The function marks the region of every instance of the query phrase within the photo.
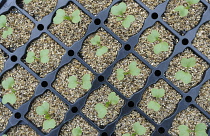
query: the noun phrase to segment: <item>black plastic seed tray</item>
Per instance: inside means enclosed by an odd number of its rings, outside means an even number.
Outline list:
[[[32,30],[30,40],[22,46],[18,48],[13,52],[11,52],[2,45],[0,43],[0,49],[9,56],[4,65],[4,69],[0,74],[0,78],[2,78],[4,73],[16,66],[18,64],[25,68],[30,73],[39,81],[39,85],[37,86],[34,94],[31,99],[15,110],[9,103],[4,105],[14,114],[9,118],[7,127],[0,134],[1,135],[5,134],[10,128],[19,124],[25,124],[32,128],[38,134],[42,136],[54,136],[59,135],[60,130],[65,123],[72,120],[76,115],[80,115],[86,121],[94,128],[98,131],[100,136],[109,136],[114,135],[116,123],[124,116],[128,114],[132,111],[135,110],[151,123],[155,127],[155,131],[150,135],[154,136],[165,135],[163,136],[171,135],[167,132],[171,127],[174,119],[177,114],[188,107],[193,105],[195,107],[204,115],[210,120],[210,114],[202,108],[196,103],[195,99],[199,94],[199,90],[206,81],[210,79],[210,69],[208,68],[204,74],[202,81],[196,86],[190,89],[189,92],[185,93],[177,87],[169,80],[165,77],[164,73],[167,71],[169,64],[173,57],[182,52],[187,48],[189,48],[198,56],[210,64],[210,60],[200,52],[191,44],[193,39],[195,38],[196,33],[201,25],[210,20],[210,4],[205,0],[200,0],[207,8],[203,14],[199,23],[196,27],[189,31],[183,36],[174,30],[161,18],[162,14],[164,13],[169,2],[168,0],[159,5],[153,10],[151,10],[147,7],[139,0],[133,0],[147,11],[148,15],[141,30],[136,34],[130,37],[127,41],[123,41],[104,24],[109,15],[111,7],[117,3],[121,2],[121,0],[113,0],[112,4],[107,8],[99,13],[95,16],[87,10],[76,0],[58,0],[57,5],[53,12],[46,16],[41,21],[37,21],[32,17],[16,3],[16,0],[1,0],[0,14],[7,14],[12,7],[17,8],[19,12],[23,14],[31,20],[35,25],[34,29]],[[81,50],[83,42],[89,35],[97,31],[101,26],[108,33],[111,35],[122,45],[115,60],[111,65],[107,67],[105,71],[101,73],[97,73],[84,61],[78,56],[78,52]],[[61,46],[67,51],[62,58],[60,65],[52,72],[43,78],[41,78],[21,61],[21,58],[25,55],[27,48],[32,41],[40,37],[41,33],[46,33]],[[72,2],[93,20],[89,25],[85,36],[75,43],[70,47],[68,47],[48,31],[48,28],[51,24],[56,11],[60,8],[67,6],[68,2]],[[162,62],[156,67],[154,67],[150,64],[133,49],[138,42],[139,38],[144,31],[155,24],[156,22],[160,23],[179,39],[178,43],[176,44],[172,53],[166,60]],[[158,124],[154,121],[137,106],[140,101],[145,90],[152,84],[156,83],[159,79],[163,79],[180,94],[182,98],[177,105],[175,112]],[[60,68],[69,63],[75,58],[96,76],[92,83],[92,87],[84,96],[80,98],[74,103],[68,101],[51,86]],[[95,124],[81,112],[90,93],[99,88],[102,84],[106,84],[120,96],[125,101],[124,105],[121,109],[119,116],[113,122],[106,125],[103,129]],[[124,58],[131,53],[151,69],[152,71],[147,79],[145,86],[135,93],[131,98],[127,98],[112,85],[107,80],[110,75],[111,75],[114,65]],[[62,101],[68,105],[69,110],[65,115],[64,120],[57,126],[47,134],[42,132],[41,129],[31,122],[25,117],[26,113],[30,110],[31,102],[46,91],[49,90],[62,100]],[[210,135],[210,124],[207,130],[208,135]],[[0,98],[0,103],[2,99]]]

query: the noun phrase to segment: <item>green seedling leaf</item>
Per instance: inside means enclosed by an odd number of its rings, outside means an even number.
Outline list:
[[[195,126],[195,130],[196,136],[208,136],[206,132],[207,127],[206,126],[204,123],[200,123]]]
[[[132,22],[135,21],[135,17],[133,15],[129,15],[123,20],[122,24],[125,28],[129,28]]]
[[[108,98],[109,102],[113,105],[117,104],[119,102],[119,98],[116,94],[115,92],[111,92],[108,96]]]
[[[78,23],[81,19],[80,15],[80,11],[78,9],[74,11],[71,16],[72,16],[72,22],[74,23]]]
[[[196,64],[196,59],[193,57],[192,57],[188,59],[186,58],[182,58],[181,63],[182,66],[187,68],[194,67]]]
[[[49,55],[49,49],[43,49],[45,50],[41,50],[40,53],[40,61],[43,63],[47,63],[49,60],[48,53]]]
[[[45,120],[43,123],[43,129],[46,130],[51,129],[49,128],[54,128],[56,125],[56,123],[54,119],[48,119],[50,120]]]
[[[191,82],[191,79],[192,77],[190,73],[182,71],[178,71],[175,75],[175,79],[177,80],[181,80],[183,83],[187,84]]]
[[[167,42],[162,42],[160,43],[155,45],[154,48],[154,53],[157,54],[158,54],[162,51],[168,51],[169,47]]]
[[[135,122],[133,125],[133,128],[135,132],[139,135],[144,135],[146,132],[146,128],[144,126],[140,125],[140,123],[139,122]]]
[[[96,54],[97,56],[101,56],[105,53],[108,52],[108,48],[105,46],[100,47],[102,48],[97,49]]]
[[[2,82],[2,87],[5,89],[11,89],[15,83],[14,79],[11,77],[8,78]]]
[[[99,119],[100,118],[104,118],[107,113],[107,106],[106,108],[103,104],[99,103],[95,105],[95,110],[97,111]]]
[[[5,134],[1,135],[4,136],[8,136]]]
[[[183,6],[181,5],[177,7],[173,10],[179,12],[179,15],[182,17],[187,16],[189,11]]]
[[[121,136],[130,136],[130,134],[128,133],[124,134]]]
[[[117,69],[117,79],[119,80],[123,80],[124,78],[124,70],[122,69]]]
[[[81,136],[82,135],[82,131],[80,127],[75,127],[77,128],[73,128],[72,131],[72,135],[75,136]]]
[[[122,2],[117,6],[113,6],[111,9],[111,13],[114,15],[123,15],[123,13],[125,13],[127,7],[125,3],[123,2]]]
[[[35,53],[33,52],[28,52],[27,54],[26,61],[27,63],[31,63],[34,62],[35,57]]]
[[[14,93],[9,93],[11,94],[5,94],[2,99],[2,103],[4,104],[9,103],[12,105],[16,102],[16,97]]]
[[[184,0],[191,5],[193,4],[197,4],[200,0]]]
[[[36,113],[40,115],[44,115],[48,113],[49,109],[49,103],[47,102],[43,102],[43,104],[42,105],[37,107],[36,109]]]
[[[82,78],[82,88],[85,89],[89,90],[91,87],[91,80],[90,82],[91,79],[90,74],[85,74]]]
[[[1,15],[0,18],[0,28],[7,26],[6,25],[7,20],[5,15]]]
[[[155,111],[159,111],[160,109],[160,104],[154,101],[150,101],[147,106],[149,107],[147,108],[154,110]]]
[[[164,96],[165,95],[165,91],[166,90],[162,89],[153,88],[151,91],[153,97],[160,98]]]
[[[27,4],[31,2],[33,0],[24,0],[24,3]]]
[[[5,38],[9,35],[11,35],[13,33],[13,29],[9,27],[5,32],[4,30],[2,37]]]
[[[160,35],[158,31],[156,30],[152,30],[151,35],[150,33],[147,37],[147,40],[151,43],[155,42],[158,38]]]
[[[70,76],[68,80],[69,84],[68,85],[69,88],[74,89],[77,85],[78,84],[77,81],[77,77],[75,76]]]
[[[56,15],[53,19],[53,23],[55,24],[59,24],[63,22],[65,18],[66,13],[65,12],[63,9],[59,9],[56,11]]]
[[[121,17],[116,17],[116,20],[119,21],[123,20],[123,18]]]
[[[181,125],[178,127],[179,131],[179,136],[189,136],[189,132],[190,132],[189,128],[185,125]]]
[[[100,36],[96,35],[94,35],[96,36],[91,39],[91,43],[94,45],[100,45]]]
[[[137,62],[136,61],[132,61],[129,65],[128,67],[129,69],[129,73],[130,71],[131,75],[136,76],[140,74],[140,70],[137,66]]]

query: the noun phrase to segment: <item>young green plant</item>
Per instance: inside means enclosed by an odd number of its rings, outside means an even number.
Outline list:
[[[131,74],[132,76],[136,76],[140,74],[140,70],[137,66],[137,62],[136,61],[132,61],[129,65],[129,67],[128,65],[129,70],[130,71],[126,72],[122,69],[117,69],[117,79],[119,80],[123,80],[125,75]]]
[[[119,102],[119,98],[116,94],[115,92],[111,92],[108,96],[108,103],[107,101],[105,105],[101,103],[96,104],[95,107],[96,112],[97,111],[99,119],[100,118],[104,118],[107,113],[107,108],[111,105],[115,105]]]
[[[75,127],[77,128],[73,128],[72,131],[72,135],[75,136],[81,136],[82,135],[82,131],[80,127]]]
[[[179,128],[179,136],[190,136],[190,132],[194,132],[196,136],[208,136],[208,134],[206,132],[207,127],[206,126],[204,123],[200,123],[195,126],[195,130],[191,130],[187,127],[189,126],[183,125],[179,125],[178,130]]]
[[[48,102],[43,102],[43,104],[42,105],[37,107],[36,109],[36,113],[39,115],[45,115],[45,119],[46,119],[43,123],[43,129],[46,130],[51,129],[49,128],[54,128],[56,125],[56,123],[54,119],[51,119],[51,115],[49,113],[49,108],[50,106]]]
[[[91,87],[91,80],[90,82],[91,78],[90,74],[85,74],[82,78],[82,82],[78,82],[77,79],[77,77],[75,76],[70,76],[68,79],[68,83],[69,81],[68,86],[69,88],[74,89],[76,87],[77,87],[78,84],[81,84],[83,89],[85,89],[89,90]]]
[[[133,133],[130,135],[130,133],[123,134],[122,136],[133,136],[140,135],[144,135],[146,132],[146,128],[144,126],[140,125],[140,123],[139,122],[135,122],[133,125],[133,127],[134,133]]]
[[[80,11],[78,9],[73,12],[70,16],[66,15],[65,11],[63,9],[59,9],[56,11],[56,15],[53,19],[53,23],[55,24],[59,24],[63,22],[64,20],[68,20],[72,22],[72,23],[76,23],[80,22],[81,18],[80,15]]]
[[[106,46],[102,46],[101,43],[100,36],[96,35],[90,40],[90,41],[92,45],[96,45],[100,48],[98,50],[97,48],[96,54],[97,56],[101,56],[107,52],[108,52],[108,48]]]
[[[119,5],[115,6],[114,5],[111,9],[111,12],[112,14],[117,16],[116,19],[118,21],[122,21],[122,24],[124,28],[129,28],[131,24],[131,23],[135,21],[135,17],[132,15],[125,16],[124,14],[126,11],[127,5],[123,2],[122,1]]]
[[[159,32],[156,30],[152,30],[151,35],[150,33],[147,37],[147,40],[151,43],[152,43],[156,41],[160,42],[154,46],[153,49],[154,53],[157,54],[161,53],[163,51],[168,51],[169,50],[169,46],[167,42],[163,42],[162,39],[159,38],[160,36]]]
[[[180,5],[175,8],[174,11],[179,12],[179,15],[182,17],[184,17],[188,15],[189,11],[188,11],[191,7],[193,4],[197,4],[200,0],[184,0],[187,2],[187,6]]]
[[[8,94],[5,94],[2,99],[2,103],[4,104],[8,103],[13,104],[16,102],[16,97],[15,93],[16,91],[13,87],[15,83],[15,80],[11,77],[8,78],[2,82],[2,86],[5,90],[9,90],[12,92]]]
[[[31,63],[35,61],[33,60],[38,60],[42,63],[47,63],[49,60],[49,55],[48,57],[49,53],[49,49],[43,49],[45,50],[41,50],[40,53],[40,58],[38,58],[36,57],[34,52],[31,51],[27,53],[26,61],[27,63]]]
[[[161,89],[154,88],[151,89],[152,96],[158,99],[159,98],[163,97],[165,95],[165,91],[162,87]],[[155,111],[159,111],[161,106],[160,105],[159,103],[154,101],[149,101],[151,102],[148,102],[147,106],[149,107],[147,108],[154,110]]]
[[[193,57],[192,57],[188,59],[186,58],[182,58],[181,63],[182,66],[186,68],[187,68],[187,72],[185,72],[181,70],[177,72],[176,71],[175,78],[176,80],[180,80],[184,83],[187,84],[191,82],[192,76],[189,72],[189,68],[194,67],[196,64],[196,59]]]
[[[5,15],[1,15],[0,18],[0,28],[3,28],[4,29],[2,37],[5,38],[7,38],[7,36],[12,34],[13,33],[13,29],[10,27],[8,27],[6,26],[7,20]]]

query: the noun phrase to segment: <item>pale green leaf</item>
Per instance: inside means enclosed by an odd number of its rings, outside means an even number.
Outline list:
[[[115,92],[111,92],[108,96],[108,98],[109,102],[113,105],[117,104],[119,102],[119,98],[116,94]]]
[[[182,58],[181,63],[182,66],[187,68],[194,67],[196,64],[196,59],[193,57],[192,57],[188,59],[186,58]]]
[[[140,125],[140,123],[139,122],[135,122],[133,125],[133,128],[135,132],[139,135],[144,135],[146,132],[146,128],[144,126]]]
[[[2,82],[2,85],[4,89],[11,89],[12,87],[15,83],[14,79],[11,77],[8,78]]]
[[[24,0],[24,3],[27,4],[33,0]]]
[[[72,89],[74,89],[77,85],[78,84],[77,81],[77,77],[75,76],[70,76],[68,80],[69,84],[68,82],[68,87]]]
[[[129,65],[128,67],[129,69],[129,73],[130,71],[131,75],[136,76],[140,74],[140,70],[137,66],[137,62],[136,61],[132,61]]]
[[[13,33],[13,29],[9,27],[6,31],[3,31],[3,35],[2,36],[3,38],[7,38],[7,36],[12,34]]]
[[[157,54],[158,54],[162,51],[168,51],[169,47],[167,42],[162,42],[160,43],[155,45],[154,48],[154,53]]]
[[[72,135],[75,136],[81,136],[82,135],[82,131],[80,127],[75,127],[77,128],[73,128],[72,131]]]
[[[96,54],[97,56],[101,56],[107,52],[108,52],[108,48],[105,46],[100,47],[102,48],[97,49]]]
[[[78,9],[76,10],[72,13],[72,22],[74,23],[78,23],[81,19],[80,15],[80,11]]]
[[[153,88],[151,91],[153,97],[160,98],[164,96],[165,95],[165,91],[162,87],[162,89]]]
[[[123,15],[123,13],[125,13],[127,5],[126,7],[126,4],[123,2],[122,1],[119,5],[115,6],[114,5],[111,9],[111,13],[114,15]]]
[[[43,115],[48,113],[49,109],[49,103],[47,102],[43,102],[43,104],[42,105],[37,107],[36,109],[36,113],[40,115]]]
[[[103,104],[99,103],[95,105],[95,110],[97,111],[99,119],[100,118],[104,118],[107,113],[107,106],[106,108]]]
[[[40,53],[40,61],[43,63],[47,63],[49,60],[49,55],[48,57],[49,51],[49,49],[43,49],[45,50],[41,50]]]
[[[16,97],[14,93],[9,93],[11,94],[7,94],[3,95],[2,102],[3,104],[10,103],[12,106],[16,101]]]
[[[200,123],[195,126],[195,130],[196,136],[208,136],[206,132],[207,127],[204,123]]]
[[[100,45],[100,36],[96,35],[91,39],[91,43],[94,45]]]
[[[5,134],[1,135],[4,136],[8,136]]]
[[[48,119],[50,120],[45,120],[43,123],[43,129],[46,130],[51,129],[49,128],[54,128],[56,125],[56,123],[54,119]]]
[[[91,88],[91,80],[90,82],[91,78],[90,74],[85,74],[82,78],[82,87],[83,89],[87,89],[87,90]]]
[[[53,19],[53,23],[55,24],[58,24],[62,23],[65,17],[65,13],[66,14],[64,10],[63,9],[59,9],[56,11],[56,15]]]
[[[185,125],[179,125],[178,130],[179,128],[179,136],[189,136],[189,132],[190,132],[189,128]]]
[[[122,24],[124,27],[125,28],[129,28],[132,22],[135,21],[135,17],[133,15],[129,15],[123,20]]]
[[[26,61],[27,63],[31,63],[34,62],[35,57],[35,53],[33,52],[28,52],[27,54]]]
[[[0,28],[7,26],[6,25],[7,20],[5,15],[1,15],[0,18]]]
[[[155,111],[159,111],[160,109],[160,104],[154,101],[150,101],[147,106],[148,106],[149,109],[153,109]]]
[[[123,80],[124,78],[124,70],[122,69],[117,69],[117,79],[119,80]]]
[[[191,82],[191,79],[192,77],[190,73],[182,71],[178,71],[175,75],[175,79],[177,80],[181,80],[183,83],[187,84]]]
[[[124,134],[121,136],[130,136],[130,134],[128,133]]]
[[[193,4],[197,4],[200,0],[184,0],[191,5]]]
[[[121,17],[116,17],[116,20],[119,21],[123,20],[123,18]]]
[[[173,10],[179,12],[179,15],[182,17],[187,16],[187,15],[189,11],[183,6],[181,5],[177,7]]]
[[[160,35],[158,31],[156,30],[152,30],[151,34],[148,35],[147,38],[148,41],[151,42],[151,43],[156,41]]]

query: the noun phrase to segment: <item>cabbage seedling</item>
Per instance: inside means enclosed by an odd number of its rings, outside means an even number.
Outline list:
[[[196,136],[208,136],[208,134],[206,132],[207,127],[206,126],[204,123],[200,123],[195,126],[195,130],[191,130],[185,125],[179,125],[178,130],[179,128],[179,135],[182,136],[189,136],[190,134],[190,132],[194,132]]]
[[[97,49],[96,54],[97,56],[101,56],[107,52],[108,50],[109,49],[105,46],[101,46],[100,42],[101,44],[100,37],[101,36],[95,35],[96,36],[91,39],[91,44],[99,46],[99,49]]]
[[[140,123],[139,122],[135,122],[133,125],[133,129],[135,132],[131,134],[133,135],[131,135],[128,133],[121,135],[124,136],[130,136],[143,135],[146,133],[146,128],[144,126],[140,125]]]
[[[163,42],[162,39],[159,38],[160,36],[159,32],[156,30],[152,30],[151,35],[150,33],[147,37],[147,40],[151,43],[156,42],[154,41],[159,41],[160,43],[155,45],[153,49],[154,53],[157,54],[161,53],[163,51],[168,51],[169,47],[168,43],[167,42]]]
[[[176,80],[180,80],[184,83],[187,84],[191,82],[192,75],[188,72],[185,72],[181,70],[177,72],[176,71],[175,78]],[[189,71],[189,68],[194,67],[196,64],[196,59],[193,57],[192,57],[188,59],[186,58],[182,58],[181,63],[182,66],[188,69],[186,70]]]
[[[117,69],[117,79],[119,80],[123,80],[124,79],[124,75],[132,74],[130,75],[135,76],[136,76],[140,74],[140,70],[137,66],[137,62],[136,61],[132,61],[129,65],[129,67],[128,65],[129,70],[130,71],[126,72],[122,69]]]
[[[162,87],[161,89],[153,88],[151,91],[153,97],[158,98],[160,98],[164,96],[165,95],[165,91]],[[160,105],[160,104],[154,101],[150,101],[147,105],[149,109],[151,109],[155,111],[159,111],[161,106]]]
[[[33,0],[24,0],[24,3],[27,4],[31,2]]]
[[[81,83],[77,81],[77,77],[75,76],[70,76],[68,80],[69,84],[68,82],[68,87],[72,89],[75,89],[73,88],[77,87],[78,84],[81,84],[83,89],[87,89],[87,90],[91,88],[91,83],[90,78],[91,80],[90,74],[85,74],[82,78],[82,83]]]
[[[11,77],[8,78],[2,82],[2,86],[5,90],[9,90],[12,92],[8,94],[5,94],[2,99],[2,103],[4,104],[8,103],[13,104],[16,102],[16,98],[15,93],[16,91],[13,87],[13,86],[15,83],[14,79]]]
[[[32,52],[32,51],[27,53],[26,61],[27,63],[31,63],[35,61],[33,60],[38,60],[43,63],[47,63],[49,60],[48,53],[49,55],[49,49],[43,49],[45,50],[41,50],[40,53],[40,58],[38,58],[36,57],[34,52]]]
[[[13,33],[13,29],[9,27],[6,26],[6,24],[7,20],[5,15],[1,15],[0,18],[0,28],[4,28],[5,30],[4,29],[3,33],[2,37],[4,38],[7,38],[7,36],[12,34]]]
[[[96,104],[95,107],[96,112],[97,111],[99,119],[100,118],[104,118],[107,113],[107,108],[111,105],[115,105],[119,102],[119,98],[116,94],[115,92],[111,92],[108,96],[108,103],[107,101],[105,105],[101,103]]]
[[[39,115],[45,115],[45,119],[46,119],[43,123],[43,129],[47,130],[51,128],[54,128],[56,125],[56,123],[54,119],[51,119],[51,115],[49,113],[49,106],[50,106],[48,102],[43,102],[43,104],[42,105],[37,107],[36,109],[36,113]]]
[[[193,4],[196,4],[200,1],[198,0],[184,0],[187,2],[187,6],[180,5],[175,8],[174,11],[179,12],[179,15],[182,17],[187,16],[189,11],[188,11]]]
[[[123,2],[122,1],[119,5],[115,6],[114,5],[111,9],[111,12],[112,14],[117,16],[116,19],[118,21],[122,21],[122,24],[124,28],[129,28],[131,24],[131,23],[135,21],[135,17],[133,15],[129,15],[125,17],[124,14],[126,11],[127,5]]]
[[[77,128],[73,128],[72,131],[72,135],[75,136],[81,136],[82,135],[82,131],[80,127],[75,127]]]
[[[71,16],[66,15],[65,11],[63,9],[59,9],[56,11],[56,15],[53,19],[53,23],[55,24],[59,24],[63,22],[65,20],[69,20],[73,22],[73,23],[77,23],[80,22],[81,18],[80,15],[80,11],[78,9],[74,11],[71,15]]]

